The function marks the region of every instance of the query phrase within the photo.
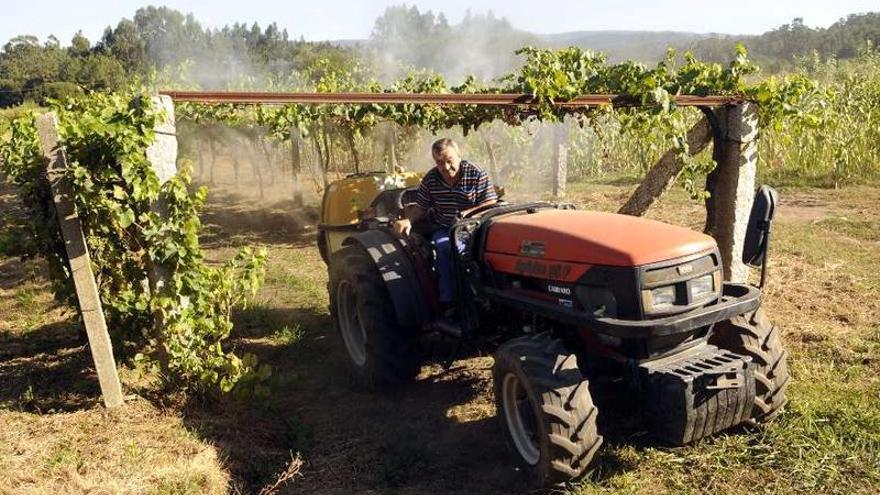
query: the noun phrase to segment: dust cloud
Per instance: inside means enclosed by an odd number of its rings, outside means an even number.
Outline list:
[[[333,132],[328,143],[311,136],[297,143],[300,159],[299,171],[294,173],[291,143],[273,140],[264,129],[235,129],[218,126],[189,126],[180,136],[183,154],[194,162],[196,182],[208,186],[215,198],[222,195],[246,202],[252,206],[296,208],[299,196],[305,204],[317,205],[328,183],[357,171],[393,171],[396,167],[424,173],[433,166],[430,151],[431,142],[441,137],[451,137],[461,145],[464,157],[488,171],[496,184],[503,185],[512,196],[544,197],[551,191],[556,152],[560,142],[576,144],[571,135],[572,123],[558,124],[529,123],[520,127],[511,127],[496,121],[464,136],[459,128],[434,133],[384,122],[356,140],[357,154],[352,153],[350,144]],[[519,47],[539,43],[534,35],[513,28],[506,19],[497,17],[490,13],[468,13],[457,23],[451,23],[441,14],[419,11],[414,7],[389,7],[376,22],[370,39],[351,48],[370,66],[372,75],[387,84],[414,69],[426,69],[443,75],[449,84],[458,84],[469,74],[487,82],[517,68],[523,60],[513,52]],[[286,86],[273,79],[266,67],[277,67],[291,61],[252,61],[247,49],[232,42],[233,37],[216,34],[210,38],[214,48],[198,57],[191,54],[178,73],[184,86],[192,84],[205,89],[276,89]],[[181,62],[175,55],[173,44],[156,44],[157,56],[170,65]],[[568,153],[584,162],[595,161],[593,143],[589,141],[587,148]],[[303,87],[295,71],[290,71],[289,87]]]
[[[372,67],[380,80],[387,83],[399,78],[410,69],[426,69],[443,75],[450,84],[459,84],[470,74],[485,82],[500,77],[519,66],[524,59],[513,52],[523,46],[540,44],[540,40],[535,35],[513,28],[507,19],[496,17],[491,11],[473,14],[470,10],[458,24],[450,23],[442,13],[436,15],[430,10],[422,13],[415,7],[398,6],[388,8],[384,15],[377,19],[370,40],[360,46],[361,55],[372,62]]]

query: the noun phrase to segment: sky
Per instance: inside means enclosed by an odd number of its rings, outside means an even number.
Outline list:
[[[275,21],[295,38],[302,36],[307,40],[362,39],[369,37],[374,21],[390,5],[405,3],[418,6],[421,11],[443,12],[451,22],[458,22],[469,8],[475,13],[491,11],[497,16],[508,18],[514,27],[537,33],[554,33],[584,30],[662,30],[743,34],[758,34],[802,16],[806,25],[826,27],[849,14],[880,10],[879,0],[738,0],[734,2],[716,2],[685,0],[601,0],[560,1],[556,0],[527,1],[501,0],[396,0],[308,0],[172,0],[151,2],[146,0],[0,0],[0,44],[19,34],[37,35],[41,40],[53,34],[66,44],[79,29],[93,42],[98,40],[106,27],[115,24],[123,17],[131,18],[138,8],[147,5],[164,5],[194,15],[204,26],[217,27],[236,22],[257,22],[262,26]]]

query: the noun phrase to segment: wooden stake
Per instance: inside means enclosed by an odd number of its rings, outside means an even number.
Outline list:
[[[57,117],[53,112],[38,116],[36,122],[46,164],[48,178],[52,189],[53,199],[68,259],[82,318],[87,334],[105,405],[108,409],[123,404],[123,397],[109,335],[80,220],[77,214],[72,185],[66,177],[67,163],[66,153],[60,144],[57,128]]]

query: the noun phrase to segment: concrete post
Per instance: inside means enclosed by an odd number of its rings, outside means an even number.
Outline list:
[[[751,103],[743,103],[735,106],[715,110],[721,130],[721,143],[715,143],[717,166],[708,179],[707,184],[711,196],[707,203],[707,218],[706,231],[716,239],[720,249],[726,280],[741,283],[746,281],[748,276],[748,268],[741,260],[750,211],[754,197],[757,163],[757,147],[758,127],[757,106]]]
[[[95,278],[92,270],[90,258],[81,222],[77,213],[72,184],[67,175],[67,159],[65,151],[59,140],[56,115],[51,112],[37,117],[36,123],[39,135],[56,212],[70,268],[79,307],[87,335],[105,406],[109,408],[123,404],[123,397],[110,339]]]
[[[301,148],[302,138],[300,130],[298,126],[292,126],[290,130],[291,156],[291,168],[294,206],[298,207],[302,207],[304,203],[303,198],[302,187],[300,181],[300,174],[302,167],[302,163]]]
[[[565,122],[560,122],[554,130],[554,163],[553,186],[553,196],[558,199],[564,197],[566,193],[567,177],[567,147],[568,129]]]
[[[176,131],[174,104],[170,97],[163,95],[151,97],[154,110],[163,112],[162,119],[156,122],[155,133],[155,140],[146,151],[146,156],[158,178],[160,184],[164,184],[178,172],[176,163],[178,147]],[[148,285],[151,293],[156,294],[166,286],[171,277],[171,273],[168,267],[149,261]],[[163,314],[159,311],[154,314],[153,335],[159,335],[165,323]],[[150,206],[152,210],[162,216],[168,215],[166,205],[160,200]]]

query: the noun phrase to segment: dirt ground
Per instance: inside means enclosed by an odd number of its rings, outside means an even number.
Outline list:
[[[495,411],[491,389],[491,348],[470,349],[447,370],[439,364],[449,347],[436,346],[415,383],[384,394],[364,393],[351,385],[344,349],[334,332],[327,309],[326,271],[314,245],[316,207],[294,208],[283,176],[268,182],[261,199],[252,181],[217,175],[205,213],[203,242],[211,260],[226,260],[239,246],[260,243],[270,248],[266,284],[251,307],[236,314],[235,347],[242,352],[253,352],[272,367],[271,396],[263,402],[220,401],[175,403],[152,395],[149,380],[127,367],[122,373],[132,400],[118,433],[127,437],[135,452],[150,452],[150,446],[166,453],[149,458],[161,475],[143,467],[144,457],[105,459],[118,480],[134,479],[151,493],[255,493],[328,494],[531,493],[511,461]],[[570,493],[878,493],[880,487],[880,334],[876,319],[880,312],[880,186],[832,190],[784,190],[773,242],[766,306],[772,319],[781,326],[792,357],[791,405],[772,425],[758,430],[738,429],[682,449],[657,445],[624,407],[600,410],[600,426],[607,441],[586,480],[565,490]],[[100,468],[83,460],[95,451],[86,439],[57,439],[63,432],[104,417],[85,346],[70,315],[32,311],[50,302],[37,265],[6,259],[0,262],[0,372],[0,493],[18,484],[34,493],[49,491],[100,493]],[[569,185],[569,200],[587,209],[614,210],[635,186],[629,183],[595,181]],[[702,208],[675,191],[654,207],[648,216],[692,227],[703,225]],[[138,430],[139,418],[147,418],[157,431],[155,437]],[[299,473],[280,483],[274,482],[294,461]],[[59,445],[66,445],[78,462],[59,457]],[[37,443],[42,450],[27,447],[33,435],[46,436]],[[54,483],[40,481],[40,473],[52,475]],[[200,455],[197,466],[180,465]],[[312,205],[318,197],[310,190],[306,197]],[[26,462],[38,465],[28,472]]]

